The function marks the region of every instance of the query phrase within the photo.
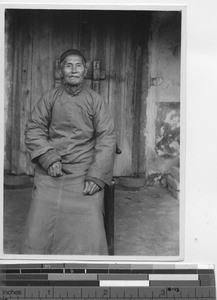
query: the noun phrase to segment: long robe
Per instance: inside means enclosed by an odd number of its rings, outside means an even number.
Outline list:
[[[83,195],[85,178],[94,178],[99,179],[107,184],[111,183],[114,161],[116,141],[113,122],[106,104],[100,96],[90,89],[84,86],[81,91],[73,96],[63,85],[47,92],[36,105],[26,126],[25,135],[25,140],[32,162],[36,163],[33,191],[33,197],[25,229],[23,246],[21,252],[31,254],[49,254],[104,255],[108,254],[103,218],[103,201],[104,189],[93,195]],[[38,162],[38,157],[48,152],[50,150],[55,150],[55,155],[61,159],[63,176],[55,178],[48,175]]]

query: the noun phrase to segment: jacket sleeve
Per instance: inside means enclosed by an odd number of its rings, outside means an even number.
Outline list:
[[[38,159],[38,158],[43,156],[46,152],[51,153],[49,150],[52,150],[52,159],[54,161],[60,160],[60,156],[55,150],[49,143],[49,126],[51,118],[52,108],[52,101],[50,96],[49,98],[49,93],[46,93],[36,104],[33,110],[31,115],[26,124],[25,133],[25,143],[27,147],[32,162],[35,163]]]
[[[94,116],[93,121],[95,132],[95,152],[93,161],[87,173],[87,177],[92,177],[97,178],[103,181],[107,184],[110,185],[112,179],[115,156],[116,142],[116,138],[113,121],[110,115],[108,107],[103,99],[100,97],[96,104],[95,108],[95,112]]]

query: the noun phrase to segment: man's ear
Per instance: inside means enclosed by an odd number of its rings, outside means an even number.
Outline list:
[[[59,72],[63,78],[62,68],[62,66],[59,60],[59,67],[58,65]]]
[[[86,62],[85,67],[85,77],[86,77],[90,66],[90,62]]]

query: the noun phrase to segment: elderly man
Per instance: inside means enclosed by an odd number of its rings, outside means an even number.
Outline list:
[[[69,49],[61,55],[60,63],[63,80],[62,85],[47,92],[36,105],[30,118],[27,122],[25,133],[25,141],[32,161],[35,165],[35,173],[33,191],[33,197],[25,229],[22,253],[29,254],[106,255],[108,254],[103,218],[103,205],[104,185],[111,183],[114,161],[116,141],[113,122],[106,104],[98,94],[84,85],[84,80],[87,70],[85,58],[78,49]]]

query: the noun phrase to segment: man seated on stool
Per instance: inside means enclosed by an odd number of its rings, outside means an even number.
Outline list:
[[[76,49],[69,49],[61,55],[60,60],[61,71],[63,76],[63,84],[47,92],[37,103],[26,126],[25,133],[25,142],[32,161],[35,165],[35,171],[33,191],[33,197],[26,225],[21,253],[26,254],[44,254],[85,255],[107,255],[108,251],[103,219],[103,208],[104,184],[109,185],[112,178],[116,145],[114,126],[108,107],[100,95],[84,85],[84,78],[87,72],[86,61],[82,53]]]

